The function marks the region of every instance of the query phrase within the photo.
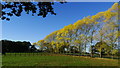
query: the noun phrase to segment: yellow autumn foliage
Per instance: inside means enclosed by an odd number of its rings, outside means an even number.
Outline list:
[[[111,37],[113,36],[113,34],[114,33],[114,37],[115,35],[117,39],[120,35],[120,32],[113,32],[113,33],[111,32],[109,32],[119,27],[118,26],[118,25],[116,21],[115,20],[117,20],[117,17],[119,20],[118,15],[118,8],[120,8],[120,5],[119,7],[118,3],[115,3],[111,8],[106,11],[97,13],[96,15],[84,17],[83,19],[77,21],[73,24],[68,25],[61,29],[53,32],[45,37],[44,40],[41,40],[36,43],[50,43],[50,44],[55,46],[54,48],[56,53],[57,52],[58,52],[60,47],[63,46],[70,46],[71,42],[72,43],[78,44],[85,43],[86,39],[87,41],[92,39],[97,40],[94,38],[100,38],[100,36],[106,36],[106,38]],[[52,41],[46,41],[47,39],[50,40]],[[94,28],[98,28],[97,30]],[[97,26],[99,25],[100,27]],[[93,35],[91,34],[94,33]],[[97,36],[94,35],[96,34]],[[112,19],[116,19],[114,20]],[[102,28],[101,26],[102,24]],[[107,32],[108,30],[108,34]]]

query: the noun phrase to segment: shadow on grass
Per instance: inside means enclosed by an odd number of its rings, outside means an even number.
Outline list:
[[[117,66],[4,66],[1,68],[120,68]]]
[[[89,55],[85,55],[73,54],[66,54],[64,55],[76,56],[81,56],[92,57]],[[114,59],[120,59],[120,57],[113,57],[109,56],[105,56],[101,58],[103,58]],[[92,58],[100,58],[98,54],[97,56],[93,56]]]

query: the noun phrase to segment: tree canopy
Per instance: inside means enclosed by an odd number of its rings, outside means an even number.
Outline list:
[[[111,8],[106,11],[97,13],[97,14],[92,16],[88,16],[80,20],[79,20],[73,24],[68,25],[61,29],[53,32],[44,38],[44,39],[37,42],[36,41],[36,45],[42,46],[41,47],[45,50],[50,51],[48,50],[52,49],[52,52],[63,52],[64,51],[69,53],[73,52],[71,51],[73,48],[74,52],[76,49],[80,54],[82,53],[86,53],[86,49],[91,49],[91,47],[96,46],[96,49],[100,52],[101,52],[105,49],[102,49],[104,48],[108,49],[104,51],[106,51],[106,52],[110,50],[111,50],[111,55],[113,50],[113,52],[118,52],[115,50],[118,50],[117,45],[118,47],[118,42],[117,44],[118,38],[118,32],[119,34],[118,29],[119,26],[118,21],[118,8],[119,4],[117,3],[115,3]],[[101,49],[97,48],[97,46],[99,43],[99,47],[102,47]],[[108,46],[109,47],[111,48],[105,48]],[[90,50],[91,53],[94,51]],[[100,43],[100,42],[104,42],[105,43]],[[45,44],[48,43],[49,43],[49,45]],[[42,41],[44,41],[44,45],[43,43]],[[62,47],[62,51],[61,50]]]
[[[47,16],[48,12],[49,13],[53,15],[57,15],[56,14],[53,7],[54,3],[55,2],[2,2],[1,1],[0,6],[2,6],[2,10],[0,11],[1,15],[0,13],[0,18],[3,20],[8,20],[9,21],[11,16],[17,16],[17,17],[21,16],[21,14],[24,10],[26,13],[27,14],[31,13],[33,17],[36,13],[37,16],[42,16],[43,18]],[[66,2],[60,2],[62,4]]]
[[[35,45],[31,45],[31,43],[26,41],[20,42],[22,41],[15,41],[5,40],[1,40],[0,42],[2,42],[2,52],[3,54],[7,52],[13,53],[18,52],[16,53],[25,52],[35,52],[36,50],[36,49]]]

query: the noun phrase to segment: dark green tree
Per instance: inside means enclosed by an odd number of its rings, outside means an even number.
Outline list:
[[[23,52],[30,52],[30,50],[35,51],[36,49],[34,45],[30,45],[32,44],[30,42],[22,41],[24,42],[19,41],[15,41],[5,40],[0,41],[2,42],[2,54],[6,55],[4,54],[7,52],[14,53],[14,52],[18,53]]]
[[[97,42],[95,46],[94,46],[97,51],[99,52],[101,58],[103,54],[109,54],[111,49],[111,48],[107,43],[102,41],[103,42]]]
[[[30,48],[31,53],[32,52],[35,52],[37,50],[35,46],[36,45],[32,45]]]

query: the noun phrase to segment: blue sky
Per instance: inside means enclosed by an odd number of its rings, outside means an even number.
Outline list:
[[[60,29],[67,25],[75,23],[76,21],[82,19],[82,18],[87,16],[90,15],[90,16],[94,15],[99,12],[104,11],[105,11],[111,7],[114,3],[115,2],[69,2],[65,4],[55,3],[54,7],[53,5],[55,12],[58,14],[56,15],[50,15],[50,14],[45,18],[40,17],[36,16],[32,16],[31,14],[28,15],[23,12],[21,17],[17,17],[15,16],[11,17],[11,21],[2,21],[2,24],[1,23],[0,26],[2,25],[2,35],[2,39],[15,40],[26,41],[30,41],[31,43],[36,42],[42,39],[46,36],[52,32]],[[1,32],[0,35],[1,37]]]
[[[119,2],[120,0],[65,0],[68,2]]]

